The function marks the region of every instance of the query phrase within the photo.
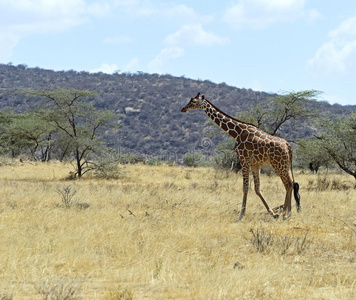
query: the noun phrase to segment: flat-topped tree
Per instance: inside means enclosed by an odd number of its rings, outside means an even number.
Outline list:
[[[75,175],[79,178],[89,171],[96,167],[92,159],[95,154],[101,152],[106,147],[99,137],[99,131],[109,123],[115,116],[114,112],[105,110],[97,110],[89,101],[98,94],[85,90],[74,90],[60,89],[55,91],[49,91],[45,90],[41,91],[25,91],[24,93],[34,96],[38,96],[44,99],[44,108],[42,118],[48,122],[52,126],[63,136],[72,158],[74,159]]]

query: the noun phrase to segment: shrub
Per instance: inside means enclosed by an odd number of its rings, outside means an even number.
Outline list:
[[[76,280],[69,279],[64,277],[58,277],[60,278],[48,279],[34,286],[36,290],[44,300],[73,300],[80,299],[80,289],[78,284]]]
[[[272,250],[279,253],[283,255],[289,252],[300,254],[305,250],[307,245],[309,241],[307,237],[309,231],[308,229],[303,237],[297,237],[288,234],[284,235],[278,235],[271,233],[273,232],[266,233],[263,228],[253,229],[251,227],[250,232],[252,233],[252,237],[250,239],[251,244],[255,247],[258,252],[263,253],[268,253]]]
[[[57,189],[57,194],[58,192],[61,196],[61,199],[63,204],[65,208],[69,208],[75,204],[74,196],[76,195],[77,191],[71,186],[64,186],[66,187],[58,188]]]
[[[264,229],[259,229],[253,230],[251,227],[250,231],[252,234],[251,242],[258,252],[264,253],[268,252],[270,247],[273,243],[274,235],[271,233],[265,233]]]
[[[61,188],[57,188],[57,193],[61,195],[61,198],[63,206],[68,209],[74,206],[80,209],[85,209],[91,206],[87,203],[82,203],[75,200],[74,196],[75,196],[77,192],[73,187],[68,185]]]
[[[198,152],[194,153],[187,153],[184,158],[184,165],[191,167],[197,167],[199,163],[199,162],[202,158],[202,154]]]

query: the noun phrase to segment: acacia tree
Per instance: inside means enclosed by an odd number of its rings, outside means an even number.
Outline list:
[[[287,94],[269,98],[267,101],[256,105],[251,110],[244,113],[239,116],[238,119],[255,124],[255,125],[271,135],[275,135],[282,127],[286,123],[292,120],[303,120],[315,116],[315,112],[310,111],[306,104],[312,99],[316,98],[321,92],[314,90],[305,90],[307,91],[292,92]],[[236,141],[230,137],[227,142],[225,141],[218,146],[218,149],[226,155],[228,153],[234,151],[236,145]],[[234,165],[238,167],[240,165],[235,163]],[[230,154],[228,157],[234,158]],[[232,159],[230,165],[232,165]]]
[[[332,160],[329,154],[325,150],[323,146],[323,142],[321,140],[313,138],[302,140],[298,142],[298,148],[296,149],[297,159],[300,166],[304,168],[309,168],[313,172],[318,173],[319,169],[323,166],[329,167],[333,164]]]
[[[94,158],[103,152],[107,152],[108,148],[100,138],[100,134],[105,127],[114,119],[115,115],[112,111],[96,109],[89,101],[98,94],[85,90],[74,90],[60,89],[55,91],[26,91],[27,94],[41,97],[44,101],[45,108],[42,112],[42,119],[46,121],[51,127],[55,128],[61,137],[57,138],[66,141],[66,151],[68,151],[73,159],[73,165],[75,169],[75,176],[80,178],[89,171],[99,168]]]
[[[30,154],[31,158],[35,160],[40,160],[45,161],[50,159],[51,137],[54,129],[43,120],[38,117],[37,113],[30,111],[21,114],[1,112],[0,122],[1,132],[1,144],[4,152],[10,152],[13,158],[14,157],[21,153]]]
[[[242,115],[243,120],[254,124],[269,134],[274,135],[279,131],[284,124],[291,120],[304,120],[317,115],[307,107],[309,101],[319,96],[322,92],[315,90],[304,90],[306,91],[293,92],[275,97],[271,97],[265,102],[258,104],[249,111],[243,114]]]
[[[322,128],[324,132],[319,136],[315,137],[319,140],[321,147],[329,156],[342,170],[356,179],[356,112],[340,118],[331,118],[327,120],[324,120]]]

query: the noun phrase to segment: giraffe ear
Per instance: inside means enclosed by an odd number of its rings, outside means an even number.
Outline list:
[[[200,94],[199,92],[194,98],[194,99],[198,99]]]
[[[205,99],[205,95],[203,93],[202,98],[203,101]]]

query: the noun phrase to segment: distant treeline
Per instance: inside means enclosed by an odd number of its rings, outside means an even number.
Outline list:
[[[187,114],[180,114],[181,108],[198,92],[204,93],[206,97],[224,111],[235,116],[240,116],[258,104],[263,103],[275,95],[244,88],[236,88],[223,83],[217,84],[207,80],[193,80],[183,77],[142,73],[118,73],[111,75],[100,73],[94,73],[70,71],[55,71],[36,68],[29,68],[25,65],[16,66],[0,64],[0,107],[1,111],[23,112],[31,108],[35,108],[38,103],[34,98],[19,92],[26,89],[39,90],[49,90],[66,89],[87,90],[99,94],[90,101],[92,105],[98,109],[109,109],[121,115],[117,129],[111,132],[106,142],[111,147],[122,153],[132,153],[155,156],[159,158],[172,156],[181,157],[185,154],[205,149],[204,141],[208,138],[212,141],[209,147],[214,148],[227,136],[222,132],[216,132],[213,126],[207,126],[209,121],[203,112],[198,112]],[[314,128],[312,122],[305,122],[297,124],[286,124],[278,134],[290,140],[308,137],[314,133]],[[356,106],[331,105],[326,102],[313,100],[308,103],[309,109],[317,112],[321,115],[342,115],[352,111],[356,111]]]

